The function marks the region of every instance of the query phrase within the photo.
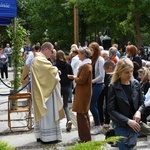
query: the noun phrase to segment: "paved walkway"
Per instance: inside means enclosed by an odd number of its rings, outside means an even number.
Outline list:
[[[66,123],[66,119],[61,120],[60,125],[61,125],[63,141],[59,143],[55,145],[56,144],[43,144],[36,142],[34,135],[33,130],[28,132],[13,132],[15,133],[10,132],[9,127],[8,129],[8,124],[7,119],[8,121],[7,110],[7,102],[8,96],[0,96],[0,140],[5,141],[6,141],[10,144],[8,145],[12,145],[16,147],[16,150],[42,150],[44,149],[51,150],[55,149],[60,150],[65,150],[69,147],[74,145],[76,142],[77,137],[78,139],[78,135],[77,130],[74,125],[73,128],[71,132],[66,132],[65,127]],[[150,148],[150,140],[149,138],[149,143],[146,137],[138,140],[137,149],[140,150],[144,149],[145,150],[149,150]],[[0,94],[5,93],[9,93],[10,89],[4,85],[5,84],[0,83]],[[97,140],[101,140],[105,139],[105,136],[103,134],[99,134],[95,136],[91,136],[93,141]],[[13,78],[13,72],[11,71],[9,71],[9,80],[12,80]],[[24,118],[23,114],[18,114],[20,113],[16,114],[16,117],[19,117],[20,119],[24,119]],[[117,150],[117,148],[110,147],[110,145],[107,145],[109,146],[105,149],[112,150]],[[24,121],[18,121],[17,124],[23,124],[26,122]],[[9,81],[3,81],[7,84],[9,84]],[[91,120],[92,120],[92,116],[90,115],[91,116]]]

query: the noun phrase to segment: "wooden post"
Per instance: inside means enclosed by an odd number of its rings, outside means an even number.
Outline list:
[[[76,4],[78,4],[77,2],[74,6],[74,43],[78,45],[79,41],[79,31],[78,18],[78,5]]]

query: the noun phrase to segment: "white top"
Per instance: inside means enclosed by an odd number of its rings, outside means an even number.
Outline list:
[[[145,96],[145,101],[144,104],[145,102],[145,107],[150,106],[150,87],[149,89]]]
[[[92,83],[103,83],[104,82],[105,72],[104,67],[103,69],[104,61],[103,57],[100,56],[97,60],[95,64],[95,77],[96,78],[92,79]]]
[[[82,61],[80,60],[79,59],[78,55],[77,55],[73,57],[71,61],[71,66],[73,70],[74,75],[77,76],[77,71],[78,73],[79,66]]]
[[[32,53],[30,54],[29,54],[26,60],[26,64],[29,68],[31,65],[32,61],[34,58],[34,54]]]

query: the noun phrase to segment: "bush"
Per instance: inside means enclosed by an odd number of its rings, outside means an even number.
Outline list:
[[[69,150],[102,150],[107,148],[107,143],[112,142],[114,142],[119,141],[120,137],[114,136],[116,137],[111,137],[105,140],[99,141],[92,141],[84,143],[80,143],[79,145],[79,143],[77,144],[73,147],[68,149]]]
[[[0,150],[15,150],[15,147],[11,146],[6,142],[0,141]]]

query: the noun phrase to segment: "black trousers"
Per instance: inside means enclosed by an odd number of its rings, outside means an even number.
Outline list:
[[[110,123],[110,117],[107,110],[107,107],[108,103],[107,105],[108,97],[108,88],[104,88],[101,93],[98,100],[98,105],[99,115],[101,123],[102,126],[103,123],[108,124]],[[103,108],[104,102],[105,101],[106,103],[106,107],[104,112],[104,106]]]
[[[1,72],[1,78],[4,79],[4,72],[5,74],[6,80],[8,77],[8,70],[7,63],[5,66],[4,64],[2,68],[0,68]]]
[[[150,106],[149,106],[147,107],[146,107],[142,114],[141,119],[143,122],[147,124],[147,118],[150,114]]]

